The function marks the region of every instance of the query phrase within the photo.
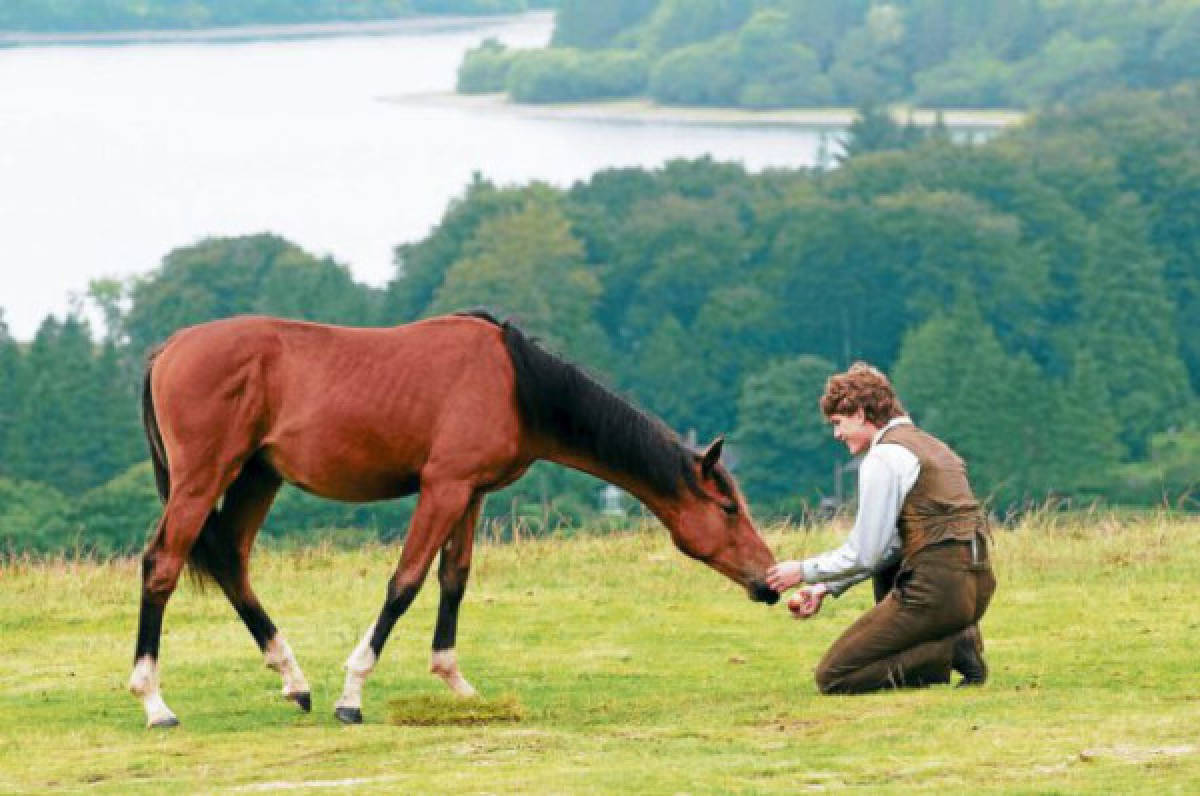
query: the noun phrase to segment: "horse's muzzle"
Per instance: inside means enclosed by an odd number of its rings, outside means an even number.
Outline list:
[[[751,599],[755,601],[773,605],[779,601],[780,597],[779,593],[769,587],[765,582],[760,581],[756,581],[751,583],[748,589]]]

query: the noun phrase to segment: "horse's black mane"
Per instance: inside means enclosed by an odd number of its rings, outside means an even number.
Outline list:
[[[693,492],[699,489],[693,468],[695,458],[665,424],[642,411],[597,381],[578,366],[546,350],[509,321],[501,322],[485,310],[472,310],[458,314],[488,321],[500,327],[515,371],[518,406],[524,421],[536,431],[561,443],[573,451],[593,456],[599,462],[618,471],[630,473],[664,495],[676,495],[684,484]]]

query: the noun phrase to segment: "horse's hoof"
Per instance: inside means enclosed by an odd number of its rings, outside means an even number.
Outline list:
[[[299,692],[286,695],[286,698],[294,702],[306,713],[311,713],[312,705],[310,692]]]
[[[363,723],[362,713],[360,708],[344,707],[337,707],[334,714],[337,719],[344,724],[359,724]]]
[[[173,715],[156,720],[148,725],[148,729],[163,729],[172,728],[178,726],[181,722]]]

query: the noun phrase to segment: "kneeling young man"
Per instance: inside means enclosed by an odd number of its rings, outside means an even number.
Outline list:
[[[768,574],[768,585],[780,592],[802,583],[808,584],[788,604],[800,619],[816,615],[826,594],[838,595],[864,579],[874,577],[876,605],[850,626],[825,654],[815,673],[821,693],[862,693],[886,688],[911,687],[950,682],[952,669],[963,675],[959,685],[982,685],[988,676],[978,624],[996,587],[988,556],[986,518],[969,485],[964,462],[947,445],[912,424],[886,376],[866,363],[856,363],[848,371],[829,378],[820,406],[835,435],[855,455],[866,452],[859,469],[859,508],[854,526],[842,547],[805,560],[778,563]]]

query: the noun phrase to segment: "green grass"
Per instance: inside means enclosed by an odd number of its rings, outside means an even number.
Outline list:
[[[0,570],[0,791],[85,790],[112,792],[265,791],[305,785],[305,792],[771,792],[855,788],[867,791],[1194,792],[1200,777],[1200,522],[1095,516],[1058,520],[1048,516],[997,537],[998,592],[984,626],[993,678],[983,690],[933,689],[852,697],[819,697],[811,672],[829,643],[869,603],[869,585],[861,586],[806,623],[748,601],[740,589],[674,551],[663,531],[478,547],[459,632],[459,660],[488,710],[479,723],[455,724],[445,688],[427,672],[437,589],[432,579],[396,630],[364,694],[365,725],[343,728],[332,717],[344,660],[376,613],[397,555],[396,549],[275,551],[254,559],[257,592],[289,639],[313,687],[314,713],[305,715],[279,697],[279,683],[218,591],[183,587],[169,605],[163,647],[164,695],[184,724],[173,731],[146,731],[140,705],[127,694],[139,584],[134,562],[14,564]],[[774,528],[770,543],[785,557],[814,552],[837,542],[844,528],[812,533]],[[399,714],[434,719],[421,726],[393,723]]]

